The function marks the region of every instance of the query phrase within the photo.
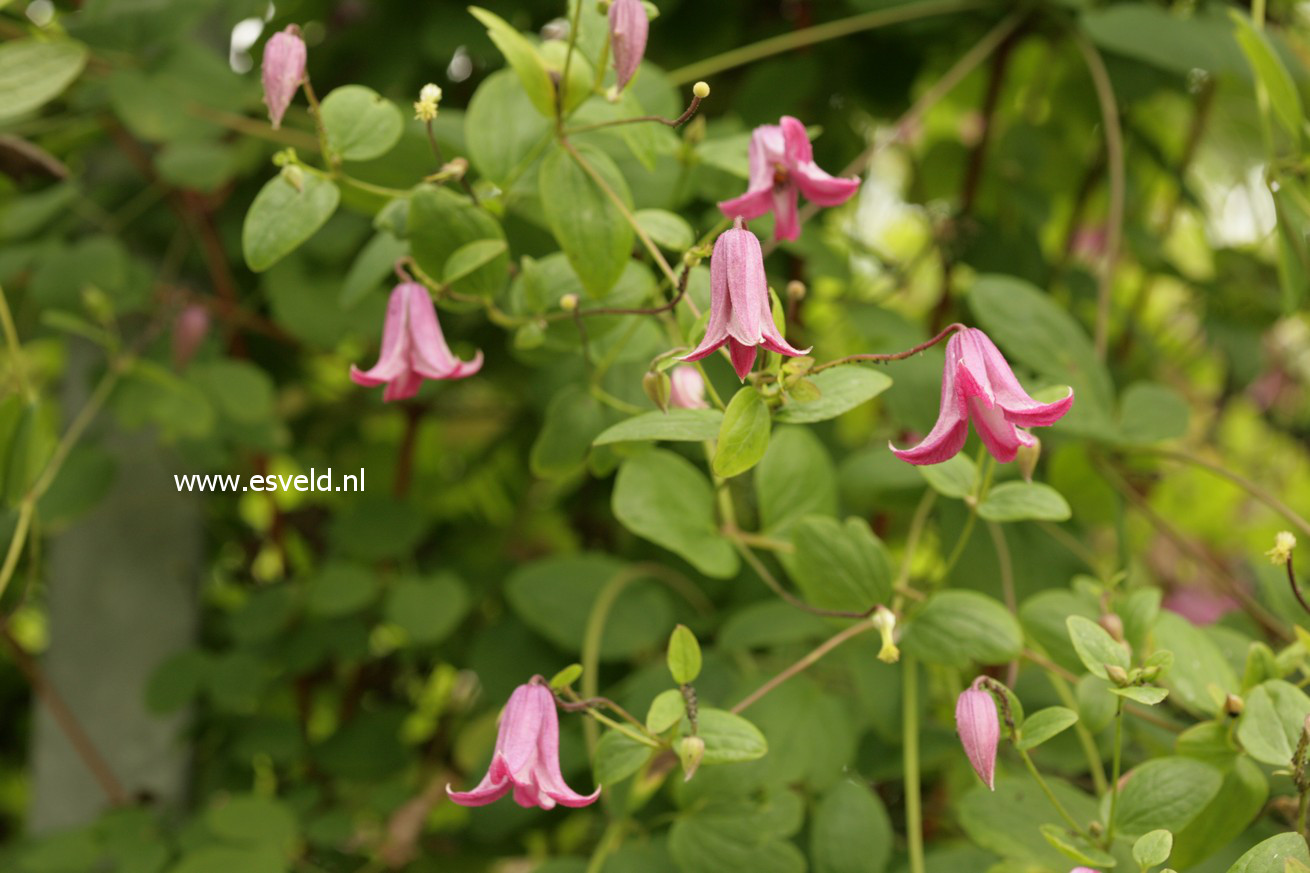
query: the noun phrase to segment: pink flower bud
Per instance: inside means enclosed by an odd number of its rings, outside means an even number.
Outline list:
[[[980,688],[984,677],[978,677],[970,688],[961,693],[958,699],[955,715],[958,735],[968,758],[978,776],[989,789],[994,790],[994,772],[999,736],[999,720],[996,705],[990,693]]]
[[[649,29],[649,19],[641,0],[614,0],[610,6],[608,13],[611,43],[617,77],[617,85],[620,90],[624,88],[634,75],[644,55]]]
[[[298,27],[293,24],[270,38],[265,47],[262,64],[262,77],[265,101],[274,130],[278,128],[286,111],[305,77],[307,51]]]
[[[670,376],[671,380],[670,402],[673,407],[683,409],[703,409],[708,407],[704,398],[705,388],[702,376],[695,367],[687,366],[680,366],[673,369]]]
[[[172,355],[175,366],[179,369],[184,368],[196,354],[209,329],[210,317],[206,308],[198,304],[190,304],[181,310],[174,321],[172,335]]]

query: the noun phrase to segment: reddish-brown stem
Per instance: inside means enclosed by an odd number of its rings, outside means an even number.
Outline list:
[[[887,362],[903,360],[925,351],[945,339],[957,330],[963,330],[966,326],[960,323],[952,323],[932,338],[903,352],[887,353],[856,354],[833,360],[815,367],[811,372],[816,373],[834,366],[862,361],[877,362]]]
[[[811,666],[831,651],[849,639],[876,628],[872,622],[863,622],[849,627],[825,641],[805,656],[766,682],[732,708],[731,713],[739,714],[789,679]]]
[[[406,418],[405,428],[399,449],[398,458],[393,486],[393,494],[398,499],[403,499],[407,495],[412,477],[413,460],[417,443],[417,437],[425,409],[420,405],[408,405],[404,407]]]
[[[667,303],[657,307],[641,308],[595,308],[575,311],[578,317],[605,315],[653,315],[673,310],[679,304],[686,294],[690,268],[688,265],[684,264],[678,283],[675,296]]]
[[[1308,603],[1300,589],[1295,575],[1292,558],[1289,556],[1285,566],[1291,589],[1298,602],[1305,611],[1310,615],[1310,603]]]
[[[649,122],[662,124],[674,128],[679,127],[687,122],[695,115],[701,102],[701,98],[694,95],[691,102],[683,113],[675,119],[669,119],[661,116],[651,115],[605,121],[569,129],[564,131],[565,135],[570,135],[623,125],[636,123]]]

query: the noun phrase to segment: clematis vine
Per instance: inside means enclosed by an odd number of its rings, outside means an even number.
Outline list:
[[[401,282],[392,292],[386,314],[379,360],[371,369],[363,371],[352,365],[349,377],[358,385],[369,387],[386,384],[383,400],[387,402],[409,398],[417,394],[423,379],[438,380],[461,379],[475,374],[482,366],[483,358],[480,350],[471,361],[463,361],[454,356],[444,338],[431,297],[423,286],[414,282]]]
[[[971,686],[958,696],[955,714],[957,731],[966,755],[979,778],[990,789],[994,791],[994,774],[999,734],[999,723],[996,705],[990,693],[981,687],[986,677],[977,677]]]
[[[649,25],[648,15],[641,0],[613,0],[608,11],[609,31],[617,79],[617,89],[622,90],[634,76],[644,55],[648,37]]]
[[[515,802],[524,808],[537,807],[549,810],[556,806],[581,807],[593,803],[601,795],[599,786],[591,795],[580,795],[565,784],[560,770],[558,714],[553,694],[538,676],[528,684],[521,685],[513,692],[502,713],[491,765],[483,780],[471,791],[457,792],[447,786],[447,793],[454,802],[464,806],[481,806],[494,802],[512,791]]]
[[[305,77],[307,51],[298,26],[293,24],[282,31],[273,35],[266,44],[261,67],[264,98],[273,128],[278,129],[286,111]]]
[[[728,343],[733,368],[743,381],[755,364],[758,346],[782,355],[797,357],[807,354],[809,349],[799,350],[788,344],[775,325],[759,239],[743,227],[738,219],[737,226],[718,236],[711,257],[711,312],[705,335],[699,346],[681,361],[696,361],[704,358]]]
[[[747,192],[739,197],[718,203],[725,217],[751,220],[773,211],[775,218],[775,235],[778,240],[795,240],[799,237],[800,227],[797,206],[799,193],[817,205],[828,207],[838,205],[849,199],[860,187],[860,179],[833,177],[818,167],[813,158],[813,151],[804,125],[794,117],[783,116],[779,125],[764,125],[754,129],[749,148],[749,183]]]
[[[1014,459],[1020,448],[1037,446],[1037,439],[1018,427],[1050,426],[1060,419],[1073,404],[1073,391],[1059,401],[1041,404],[1026,393],[1003,356],[992,341],[978,328],[962,328],[951,337],[947,345],[939,418],[925,439],[913,448],[901,450],[891,447],[895,455],[911,464],[926,465],[944,462],[959,452],[966,441],[970,419],[985,446],[997,461],[1007,463]]]

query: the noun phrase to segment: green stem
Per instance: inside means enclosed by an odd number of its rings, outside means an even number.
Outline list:
[[[1101,797],[1108,789],[1108,783],[1105,775],[1103,762],[1094,738],[1088,728],[1079,720],[1074,726],[1076,735],[1085,756],[1097,795]],[[1074,711],[1078,711],[1078,704],[1075,695],[1066,680],[1051,670],[1046,671],[1049,682],[1064,706]]]
[[[622,820],[614,820],[608,824],[591,857],[585,873],[601,873],[607,860],[622,843],[623,832],[624,826]]]
[[[599,696],[599,653],[607,617],[618,597],[628,585],[641,575],[641,571],[628,567],[617,572],[601,590],[591,608],[585,628],[581,651],[583,671],[581,682],[584,699]],[[589,752],[593,757],[599,733],[594,723],[585,721],[584,730]],[[596,721],[607,722],[617,729],[618,725],[590,708],[588,712]]]
[[[876,10],[789,32],[725,52],[669,72],[667,76],[675,84],[684,84],[707,78],[715,74],[782,53],[868,30],[923,18],[981,7],[988,4],[983,0],[924,0],[887,9]]]
[[[3,565],[0,565],[0,598],[3,596],[15,572],[35,509],[35,500],[29,498],[22,501],[19,506],[19,514],[15,528],[8,547]]]
[[[1078,824],[1054,793],[1047,782],[1036,767],[1027,751],[1020,749],[1019,754],[1029,772],[1058,813],[1072,831],[1089,840],[1091,840],[1084,828]]]
[[[906,835],[909,858],[909,873],[924,873],[925,867],[922,825],[922,810],[920,780],[917,660],[912,654],[902,657],[903,709],[903,774],[906,811]]]
[[[556,95],[556,115],[557,129],[562,131],[566,104],[570,70],[580,28],[580,20],[582,5],[588,0],[575,0],[571,18],[565,59]],[[603,69],[598,74],[603,77]]]
[[[0,286],[0,326],[3,330],[4,337],[12,356],[12,368],[21,393],[25,396],[29,404],[36,402],[36,394],[27,376],[25,364],[22,355],[22,350],[16,328],[4,289]]]
[[[42,472],[28,493],[28,498],[34,501],[38,500],[49,488],[72,450],[85,431],[94,420],[107,400],[122,373],[130,364],[130,360],[111,362],[108,370],[64,434]]]
[[[1123,720],[1123,698],[1117,698],[1115,717],[1115,729],[1112,766],[1111,801],[1104,844],[1107,849],[1113,845],[1116,822],[1116,816],[1119,797],[1119,786],[1121,771]]]

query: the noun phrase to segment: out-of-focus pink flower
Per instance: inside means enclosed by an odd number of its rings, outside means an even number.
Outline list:
[[[680,366],[673,369],[670,375],[671,385],[669,403],[674,407],[684,409],[700,409],[707,408],[707,404],[704,398],[705,388],[702,376],[695,367],[687,366]]]
[[[1169,592],[1162,601],[1163,607],[1185,618],[1190,622],[1199,626],[1213,624],[1227,614],[1240,609],[1238,601],[1230,595],[1213,592],[1199,587],[1190,586],[1176,588]]]
[[[482,806],[495,801],[512,790],[515,802],[526,809],[534,806],[549,810],[559,804],[570,807],[582,807],[592,803],[601,795],[599,786],[591,795],[579,795],[565,784],[560,770],[558,716],[552,691],[537,679],[519,687],[512,694],[502,713],[492,761],[488,773],[474,789],[466,792],[447,791],[452,801],[465,806]]]
[[[403,282],[392,291],[386,315],[379,360],[373,368],[363,371],[352,365],[349,377],[357,384],[367,387],[387,384],[383,399],[388,402],[412,397],[418,392],[423,379],[442,380],[466,378],[477,372],[483,363],[482,352],[478,352],[471,361],[463,361],[455,357],[445,341],[432,300],[423,286],[413,282]]]
[[[787,343],[774,323],[762,252],[758,239],[748,230],[738,227],[726,231],[718,237],[711,258],[711,312],[705,335],[700,345],[681,361],[701,360],[728,342],[734,369],[743,381],[755,362],[758,346],[786,356],[802,356],[810,350],[797,350]]]
[[[1093,225],[1080,227],[1075,231],[1070,242],[1070,253],[1078,260],[1085,262],[1094,262],[1103,257],[1107,243],[1108,232],[1104,226]]]
[[[981,781],[994,791],[994,774],[999,734],[999,721],[996,705],[990,693],[980,687],[985,677],[978,677],[971,686],[958,696],[955,715],[957,731],[966,755]]]
[[[954,333],[947,345],[939,419],[920,445],[905,450],[891,449],[895,455],[911,464],[922,465],[941,463],[958,453],[966,442],[970,418],[984,444],[997,461],[1007,463],[1013,460],[1021,446],[1034,446],[1037,440],[1016,426],[1051,426],[1069,410],[1074,400],[1072,388],[1067,397],[1052,403],[1039,403],[1025,392],[997,347],[982,331],[975,328],[964,328]]]
[[[617,86],[621,91],[634,75],[644,55],[648,38],[649,22],[647,13],[641,0],[613,0],[609,8],[608,15],[611,45],[617,78]]]
[[[262,63],[262,77],[265,101],[274,130],[279,128],[281,120],[305,77],[307,51],[298,26],[293,24],[270,38],[265,47]]]
[[[1092,868],[1083,867],[1077,867],[1070,871],[1070,873],[1100,873]]]
[[[209,330],[210,317],[206,308],[199,304],[188,304],[178,314],[174,322],[171,339],[172,355],[175,366],[179,369],[185,368],[195,355]]]
[[[822,206],[834,206],[846,202],[860,187],[860,179],[833,177],[818,167],[813,158],[813,151],[804,125],[794,117],[783,116],[779,125],[764,125],[754,129],[749,148],[749,190],[739,197],[718,204],[726,217],[750,220],[772,211],[775,217],[775,237],[780,240],[794,240],[799,236],[800,226],[797,210],[798,194],[803,193],[809,201]]]

